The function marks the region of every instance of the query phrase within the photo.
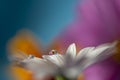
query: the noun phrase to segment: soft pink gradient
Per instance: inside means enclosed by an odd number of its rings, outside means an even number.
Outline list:
[[[61,37],[61,41],[63,41],[64,46],[68,46],[70,44],[74,42],[82,46],[83,47],[92,46],[96,46],[102,44],[102,43],[111,42],[120,38],[120,0],[83,0],[82,3],[77,6],[77,14],[75,19],[74,22],[69,25],[69,29],[65,31]],[[118,79],[117,75],[118,76],[120,76],[120,65],[112,60],[113,59],[109,59],[91,66],[87,69],[84,71],[85,77],[86,75],[85,80],[119,80],[120,80],[120,78]]]

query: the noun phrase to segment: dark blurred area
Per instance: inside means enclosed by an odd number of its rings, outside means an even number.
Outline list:
[[[26,20],[26,16],[27,10],[30,4],[30,0],[0,0],[0,29],[1,27],[0,32],[0,70],[1,68],[0,73],[0,80],[6,80],[8,79],[4,79],[8,77],[4,77],[7,75],[3,72],[5,72],[5,68],[7,64],[8,66],[8,61],[6,51],[6,46],[7,42],[10,38],[12,36],[16,33],[16,31],[22,28],[23,28],[23,24],[24,24]]]

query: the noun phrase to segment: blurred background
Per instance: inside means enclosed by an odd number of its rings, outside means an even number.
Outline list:
[[[61,31],[65,29],[69,23],[73,20],[74,14],[75,6],[77,2],[77,0],[0,0],[0,80],[7,80],[6,73],[3,72],[5,72],[4,69],[8,63],[8,61],[6,51],[6,44],[9,39],[15,35],[18,30],[25,28],[31,30],[37,37],[42,43],[42,44],[46,45],[50,43],[56,36],[60,34]]]

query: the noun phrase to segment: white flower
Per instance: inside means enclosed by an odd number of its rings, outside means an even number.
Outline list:
[[[44,58],[31,57],[30,55],[27,59],[25,59],[21,62],[25,64],[24,66],[29,69],[33,71],[35,75],[36,79],[37,78],[47,75],[51,74],[53,75],[57,75],[61,74],[68,78],[69,79],[75,79],[81,72],[82,71],[86,68],[91,65],[107,58],[111,56],[115,53],[115,50],[116,42],[114,42],[112,43],[102,44],[102,45],[95,47],[88,47],[84,48],[78,52],[78,55],[76,52],[76,47],[74,43],[69,46],[65,54],[61,55],[63,54],[56,53],[58,54],[49,55],[45,55],[41,56]]]

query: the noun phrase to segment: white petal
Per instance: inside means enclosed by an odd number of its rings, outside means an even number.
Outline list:
[[[109,43],[106,44],[103,44],[97,47],[92,51],[90,51],[92,52],[86,55],[86,60],[83,61],[83,66],[84,68],[89,66],[90,65],[98,62],[102,60],[104,60],[111,56],[115,53],[115,50],[116,42],[112,43],[107,44]]]
[[[97,47],[92,51],[91,52],[91,53],[86,55],[86,57],[91,58],[95,58],[100,56],[102,59],[102,57],[107,57],[105,55],[109,56],[108,57],[114,54],[113,52],[115,51],[115,44],[113,43],[111,44],[103,44]],[[101,57],[100,55],[101,55],[103,56]]]
[[[75,59],[76,55],[76,47],[74,43],[72,44],[68,47],[68,48],[66,52],[66,56],[69,56],[73,58],[71,59]]]
[[[88,54],[96,48],[94,47],[86,47],[88,48],[84,48],[79,51],[76,57],[76,61],[78,61],[82,59],[84,56],[85,58],[87,53]]]
[[[79,75],[81,72],[81,68],[78,66],[74,66],[72,67],[65,67],[67,68],[63,69],[62,74],[63,72],[64,76],[71,80],[75,80]]]
[[[22,62],[24,63],[26,68],[30,70],[36,75],[40,75],[41,76],[49,74],[54,74],[56,69],[57,69],[56,66],[47,61],[46,60],[35,57],[36,58],[31,59],[27,59]]]
[[[82,70],[89,66],[102,60],[106,59],[111,56],[115,53],[115,49],[116,43],[112,43],[108,44],[103,44],[95,48],[91,47],[85,48],[81,50],[84,50],[80,52],[83,54],[85,53],[85,55],[82,55],[82,59],[81,62],[79,58],[79,64],[78,65],[81,69]],[[80,56],[80,55],[81,54],[77,55]]]
[[[65,60],[63,56],[64,55],[59,54],[55,54],[53,55],[46,55],[42,56],[43,58],[55,64],[60,67],[64,65]]]

